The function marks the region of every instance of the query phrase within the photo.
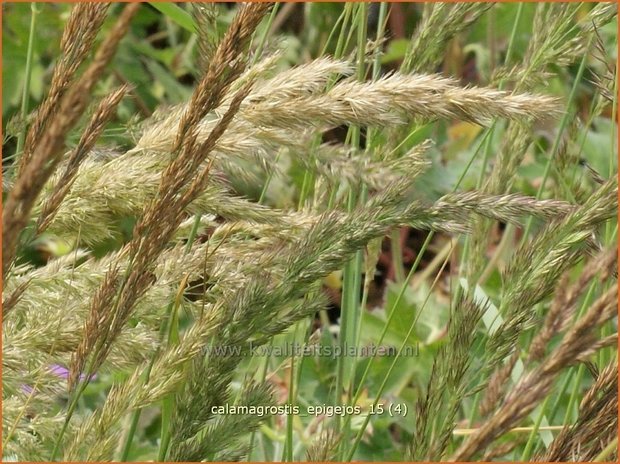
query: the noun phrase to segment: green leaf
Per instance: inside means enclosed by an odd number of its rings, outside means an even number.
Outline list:
[[[390,42],[385,53],[381,58],[381,64],[386,64],[401,60],[403,59],[407,50],[409,44],[409,40],[405,39],[397,39]]]
[[[162,2],[149,2],[150,5],[162,13],[177,24],[192,33],[196,33],[196,26],[190,14],[174,3]]]

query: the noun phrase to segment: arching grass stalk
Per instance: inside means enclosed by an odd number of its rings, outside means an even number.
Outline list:
[[[269,16],[267,23],[251,61],[251,66],[255,65],[262,54],[270,28],[279,8],[280,3],[275,3]],[[186,251],[189,252],[195,239],[202,217],[202,213],[196,213],[194,217],[194,222],[188,239]],[[261,200],[266,192],[268,182],[271,178],[271,173],[261,193]],[[277,158],[276,163],[277,165]]]
[[[536,198],[540,199],[544,190],[545,185],[549,175],[552,164],[560,144],[561,138],[568,121],[570,109],[562,117],[558,131],[548,158],[542,180],[536,194]],[[577,88],[582,79],[592,41],[591,37],[586,48],[586,52],[583,57],[570,93],[567,104],[568,109],[575,98]],[[540,408],[535,424],[548,423],[545,417],[548,404],[546,400]],[[567,417],[576,398],[575,394],[580,382],[579,373],[578,378],[575,382],[567,410]],[[527,221],[520,246],[523,246],[528,236],[532,226],[533,218],[529,217]],[[523,455],[531,454],[531,449],[535,434],[532,432],[524,450]],[[499,310],[500,314],[503,314],[505,310],[505,299],[502,298]],[[584,368],[581,365],[579,369]],[[571,368],[570,375],[573,368]]]
[[[434,231],[430,231],[422,245],[412,266],[405,280],[402,285],[395,301],[390,311],[385,311],[389,315],[387,319],[377,342],[377,346],[381,346],[386,335],[391,325],[395,313],[394,309],[399,305],[409,284],[434,236]],[[487,131],[483,136],[477,148],[472,155],[456,183],[453,192],[457,190],[480,151],[490,133]],[[356,404],[362,394],[365,382],[370,372],[375,356],[371,356],[368,361],[359,382],[352,404]],[[369,418],[363,422],[359,433],[362,434],[369,422]],[[380,387],[377,396],[379,400],[389,375],[387,375],[383,387]],[[417,315],[410,328],[410,334],[414,330],[418,315]],[[359,442],[356,443],[349,455],[352,457],[356,447]],[[402,351],[400,349],[395,358],[396,363]],[[350,423],[351,417],[347,416],[344,421]],[[405,340],[409,338],[408,334]]]
[[[276,167],[278,163],[280,156],[281,151],[277,153],[274,164],[274,168],[270,171],[261,191],[258,202],[259,204],[263,204],[269,185],[275,173]],[[270,361],[271,357],[270,355],[274,342],[274,338],[272,337],[269,342],[269,346],[263,367],[261,371],[260,379],[261,383],[265,382]],[[252,431],[250,438],[250,442],[248,454],[248,460],[251,460],[251,458],[254,446],[256,431]]]
[[[28,410],[28,408],[38,388],[42,381],[41,374],[37,379],[25,403],[23,408],[18,415],[6,434],[3,435],[2,448],[4,449],[15,432],[21,419]],[[70,314],[68,312],[59,319],[56,329],[56,335],[53,339],[50,349],[49,354],[52,355],[56,349],[58,342],[60,339],[59,334],[65,320]],[[80,231],[78,231],[78,235],[76,240],[75,257],[69,282],[72,284],[74,282],[75,270],[75,263],[77,262],[80,240]]]
[[[62,440],[67,429],[71,418],[77,406],[79,398],[89,383],[84,379],[79,382],[77,387],[74,393],[71,398],[70,402],[63,425],[54,443],[50,458],[50,463],[55,461],[61,446]],[[91,363],[92,366],[92,360]]]
[[[552,160],[557,152],[563,131],[567,124],[569,112],[566,112],[563,116],[546,166],[542,182],[538,190],[536,198],[540,198],[548,175]],[[587,58],[587,52],[583,58],[576,78],[570,93],[567,107],[569,107],[574,98],[576,90],[584,71]],[[545,416],[548,404],[546,401],[541,407],[535,421],[538,425],[550,423]],[[521,244],[522,246],[529,234],[533,220],[530,216],[527,221]],[[467,262],[469,250],[469,237],[466,237],[461,262]],[[511,41],[505,61],[507,64],[512,53],[512,47],[516,29],[516,24],[511,35]],[[492,271],[488,266],[479,276],[475,276],[476,281],[481,282]],[[520,18],[522,10],[523,4],[520,3],[516,18]],[[462,289],[458,286],[455,293],[456,299],[460,296]],[[531,432],[528,443],[536,437],[536,432]],[[504,313],[503,298],[499,310],[500,314]],[[480,393],[479,391],[474,398],[474,404],[477,404]],[[473,421],[476,410],[474,409],[470,418],[470,422]],[[592,39],[591,38],[586,50],[589,50]],[[478,187],[482,178],[482,172],[481,174]],[[503,248],[498,247],[497,253]],[[503,81],[499,83],[501,89]],[[512,225],[507,226],[512,230]],[[524,452],[528,447],[527,443]],[[491,129],[495,126],[495,121]],[[508,230],[503,233],[507,234]]]
[[[348,35],[345,34],[350,21],[354,5],[347,2],[344,6],[342,25],[340,29],[335,51],[333,56],[337,59],[341,57],[345,48],[345,40],[348,36],[350,39],[352,28],[350,30]],[[328,45],[329,41],[325,46],[323,53],[324,54]]]
[[[351,363],[347,351],[348,346],[356,347],[357,320],[360,316],[360,305],[359,290],[361,282],[361,274],[363,255],[359,250],[346,264],[343,271],[339,340],[340,348],[340,355],[337,360],[336,375],[336,382],[334,404],[339,405],[344,386],[351,375]],[[358,49],[356,78],[362,82],[365,77],[365,47],[367,35],[367,3],[359,3],[357,13],[357,43]],[[340,428],[341,418],[337,415],[335,421],[335,428],[340,431],[342,436],[339,451],[339,456],[343,455],[345,445],[348,440],[349,430],[349,423]],[[360,147],[360,126],[354,126],[349,129],[351,136],[351,146],[355,149]],[[358,194],[350,188],[348,197],[347,208],[349,212],[353,211],[358,202]],[[359,203],[365,202],[366,193],[363,187],[359,194]]]
[[[20,112],[20,123],[22,126],[18,135],[16,150],[16,156],[20,155],[23,149],[27,130],[27,126],[26,121],[29,103],[32,68],[32,61],[34,50],[34,40],[36,29],[36,19],[39,12],[38,7],[36,2],[31,2],[31,18],[29,30],[29,36],[27,48],[25,74],[24,78]]]
[[[142,409],[140,408],[134,411],[131,416],[128,427],[121,441],[122,445],[121,453],[119,459],[120,462],[125,462],[128,460],[138,423],[141,415]],[[173,300],[167,305],[166,316],[160,327],[159,335],[160,337],[159,342],[162,343],[165,335],[168,330],[168,322],[172,313],[174,305]],[[148,382],[153,365],[155,361],[158,350],[151,358],[140,379],[143,384]]]
[[[486,140],[485,150],[481,169],[477,182],[477,188],[480,189],[486,176],[486,168],[491,155],[491,146],[495,129],[497,125],[497,120],[493,120],[492,124],[488,130],[489,134]],[[509,65],[513,52],[517,30],[522,16],[524,4],[519,2],[517,9],[515,20],[511,32],[506,52],[506,56],[504,62],[505,66]],[[466,236],[464,240],[464,244],[461,257],[461,263],[467,262],[470,246],[470,237]],[[457,286],[455,290],[455,294],[452,301],[456,302],[461,294],[461,286]],[[498,88],[502,90],[505,83],[505,79],[501,79],[498,84]],[[462,274],[462,267],[458,269]]]
[[[520,461],[523,462],[529,461],[542,421],[545,417],[544,412],[546,409],[550,399],[550,396],[547,396],[542,404],[540,412],[532,428],[528,437],[528,440],[524,448]]]
[[[295,358],[295,350],[292,351],[290,358],[288,402],[292,408],[296,403],[296,399],[297,387],[304,357],[301,355],[298,366],[296,365]],[[283,450],[282,461],[291,462],[293,461],[294,453],[293,429],[295,416],[293,414],[289,414],[286,419],[286,439]],[[294,332],[293,346],[294,348],[297,339],[299,326],[297,326]]]
[[[76,381],[77,385],[70,397],[69,404],[62,427],[54,443],[50,458],[50,461],[55,461],[65,434],[82,394],[90,383],[92,373],[95,363],[96,354],[100,352],[102,345],[106,342],[105,337],[100,337],[92,351],[93,355],[88,362],[86,373],[82,378],[78,377]],[[130,259],[121,282],[119,293],[125,288],[128,278],[134,266],[133,259]],[[113,301],[111,312],[116,315],[120,299],[117,296]]]
[[[354,330],[354,339],[355,345],[357,348],[361,334],[363,321],[363,317],[362,313],[365,309],[368,296],[368,286],[364,284],[361,300],[358,304],[359,312]],[[357,401],[353,399],[355,384],[355,374],[357,366],[357,358],[355,355],[351,360],[348,374],[349,380],[347,391],[347,403],[350,407]],[[388,3],[382,2],[379,7],[376,37],[378,41],[384,37],[388,16]],[[372,80],[377,80],[380,76],[381,70],[380,51],[377,51],[374,57],[372,69]],[[359,288],[361,281],[361,274],[363,262],[363,256],[361,250],[356,257],[356,288]],[[374,128],[368,128],[366,136],[366,146],[371,149],[375,148],[376,136],[377,134]],[[341,460],[348,442],[348,437],[343,434],[339,451]],[[365,202],[367,198],[367,188],[363,184],[360,194],[360,202]],[[346,420],[344,426],[347,435],[350,433],[350,421]],[[363,62],[363,55],[358,47],[358,59],[359,63]],[[358,67],[358,79],[362,79],[364,73]]]
[[[540,199],[544,191],[549,174],[561,141],[562,135],[571,115],[570,106],[574,100],[586,66],[590,48],[594,37],[590,37],[584,55],[582,59],[570,93],[566,105],[567,109],[562,118],[553,144],[546,163],[542,179],[536,194],[536,199]],[[534,219],[530,217],[527,221],[522,240],[521,245],[523,245],[527,239]]]
[[[161,404],[161,426],[160,441],[158,455],[158,461],[162,462],[166,461],[171,437],[171,427],[176,401],[176,392],[172,392],[163,398]],[[179,308],[181,304],[184,292],[188,282],[189,274],[186,274],[179,287],[171,313],[168,317],[168,321],[166,335],[167,346],[170,348],[179,344]]]
[[[251,62],[251,66],[255,64],[261,56],[268,36],[273,23],[274,19],[278,12],[280,7],[280,2],[276,2],[272,8],[269,16],[264,30],[260,38],[255,52]]]
[[[377,40],[381,40],[384,36],[387,24],[388,16],[388,6],[387,2],[381,2],[379,8],[377,31],[376,35]],[[352,405],[352,395],[354,388],[355,375],[357,364],[357,356],[352,361],[348,400],[348,405]],[[376,80],[380,77],[381,69],[381,53],[377,51],[373,60],[372,73],[372,79]],[[376,130],[373,128],[367,128],[367,146],[373,149],[376,143]],[[361,311],[365,310],[369,291],[368,286],[364,285],[362,296],[360,304]],[[356,340],[360,339],[364,317],[359,316],[356,332]]]
[[[403,351],[407,345],[410,338],[416,326],[420,316],[429,300],[435,286],[449,261],[451,253],[449,253],[430,287],[424,301],[414,319],[407,333],[386,373],[372,406],[374,410],[381,399],[381,395],[387,384],[387,382]],[[367,414],[355,438],[353,445],[346,456],[346,461],[348,462],[352,460],[356,450],[360,443],[366,428],[372,415]]]
[[[183,293],[187,285],[187,281],[188,275],[180,282],[177,293],[174,299],[168,304],[165,315],[160,325],[159,334],[159,347],[153,354],[140,380],[143,384],[149,381],[151,371],[155,361],[161,350],[161,346],[167,335],[167,340],[175,344],[178,343],[179,336],[178,331],[178,312],[182,299]],[[128,458],[142,410],[140,407],[133,412],[127,429],[121,443],[123,443],[120,458],[120,462],[126,462]],[[200,220],[198,220],[193,227],[185,249],[186,256],[191,250],[195,237]],[[164,423],[164,415],[162,411],[162,443],[169,442],[169,431],[164,434],[164,429],[168,427]],[[228,236],[224,236],[223,240],[209,253],[212,255]],[[205,261],[210,257],[205,253]],[[170,412],[166,420],[170,420]],[[170,403],[170,399],[166,399],[167,402]],[[160,444],[160,452],[163,450]],[[202,290],[206,292],[206,287]]]
[[[350,9],[346,8],[348,4],[345,4],[344,8],[340,15],[339,15],[326,40],[321,51],[320,56],[324,56],[327,52],[327,48],[333,37],[340,23],[346,24],[346,20],[348,17]],[[342,34],[343,28],[341,28],[341,36]]]
[[[579,368],[570,367],[564,377],[562,384],[556,394],[556,398],[548,414],[548,422],[553,423],[564,396],[577,369],[577,375],[570,398],[569,404],[573,405],[576,400],[577,391],[585,371],[582,364]],[[534,422],[534,426],[525,447],[524,453],[520,456],[516,453],[514,459],[528,460],[534,450],[532,446],[536,436],[537,430],[543,430],[545,426],[540,426],[549,402],[545,400]],[[514,225],[508,224],[501,241],[496,251],[478,281],[480,285],[489,277],[500,253],[506,246],[508,242],[507,238],[512,236],[511,232],[515,229]],[[595,97],[590,104],[588,119],[583,127],[584,133],[579,144],[579,150],[576,155],[580,156],[583,151],[587,137],[587,132],[594,119],[594,108],[596,104]],[[558,179],[562,184],[569,199],[574,203],[577,200],[559,172]],[[578,314],[583,314],[585,307],[590,300],[594,289],[594,284],[591,284]],[[568,424],[572,407],[567,410],[564,424]],[[610,173],[613,173],[613,158],[610,156]],[[611,224],[607,223],[605,227],[606,231],[611,233]],[[471,424],[474,420],[476,406],[470,419]],[[605,243],[612,243],[607,233]],[[474,397],[477,403],[479,393]],[[616,103],[614,99],[614,112],[616,107]],[[599,353],[599,360],[601,357],[602,349]],[[537,143],[538,148],[544,149]],[[601,360],[602,364],[606,360]]]
[[[593,460],[593,462],[608,462],[613,455],[618,452],[618,438],[616,437],[613,441],[608,444],[603,451],[596,456]]]
[[[509,65],[511,60],[514,49],[515,40],[519,24],[521,20],[522,15],[524,6],[524,3],[519,3],[518,5],[514,23],[511,32],[504,62],[505,65]]]
[[[351,31],[349,31],[348,38],[345,40],[347,30],[352,14],[352,4],[345,4],[342,12],[331,30],[327,40],[320,55],[324,55],[328,46],[338,27],[341,23],[337,44],[334,56],[335,59],[341,58],[345,48],[351,36]],[[314,183],[314,179],[311,173],[305,170],[300,195],[298,202],[298,210],[304,206]],[[292,443],[292,418],[287,416],[287,430],[286,439],[282,453],[282,459],[286,458],[288,450],[293,450]],[[265,196],[276,169],[275,166],[270,172],[261,192],[259,203],[263,203]],[[263,383],[266,379],[270,357],[265,360],[261,374],[261,380]],[[295,390],[295,378],[291,377],[290,382],[289,401],[291,402],[295,400],[295,394],[291,398],[290,394]],[[250,459],[254,444],[256,432],[252,432],[250,439],[250,444],[248,457]],[[321,137],[318,133],[313,139],[313,146],[316,150],[320,144]],[[269,343],[269,347],[273,347],[274,339],[272,338]],[[278,153],[275,163],[277,165],[281,153]],[[294,360],[292,355],[291,360],[291,365],[294,366]],[[301,364],[297,370],[301,373]],[[328,85],[329,88],[333,83]]]
[[[549,422],[553,422],[562,403],[562,398],[567,390],[576,372],[577,374],[574,381],[569,401],[566,407],[566,412],[563,421],[563,426],[568,426],[570,422],[582,378],[585,372],[584,365],[580,363],[579,367],[571,366],[561,387],[556,396],[556,400],[547,414]],[[523,454],[521,456],[521,461],[529,460],[532,452],[537,430],[546,412],[550,397],[550,395],[542,405],[537,418],[535,421],[535,426],[531,433],[525,446]],[[581,305],[574,318],[576,320],[583,316],[594,294],[597,284],[596,282],[591,282]]]
[[[610,178],[615,175],[614,172],[614,159],[618,159],[618,154],[613,151],[617,140],[616,135],[617,107],[617,100],[615,97],[612,104],[611,131],[610,146],[611,150],[608,167],[608,177]],[[600,351],[598,357],[600,367],[604,366],[611,361],[611,356],[613,356],[613,347],[607,350],[604,349]],[[612,224],[609,222],[605,224],[605,232],[604,234],[606,243],[611,243],[612,229]],[[618,71],[618,64],[616,64],[616,71],[614,76],[613,95],[618,96]],[[601,327],[601,336],[605,337],[613,333],[614,328],[609,325]]]
[[[281,461],[286,462],[292,462],[293,458],[293,415],[289,414],[286,419],[286,437],[282,454]],[[294,374],[295,370],[295,357],[292,353],[290,358],[289,379],[288,403],[291,405],[294,404],[295,376]],[[293,345],[294,345],[297,335],[296,330],[295,333]]]

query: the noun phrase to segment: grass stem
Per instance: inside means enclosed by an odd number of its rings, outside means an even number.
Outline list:
[[[34,40],[36,32],[36,22],[39,11],[39,5],[35,2],[31,2],[31,18],[29,30],[29,35],[27,48],[25,72],[20,109],[20,122],[23,126],[20,130],[18,135],[16,151],[16,156],[20,156],[24,146],[27,129],[27,116],[29,104],[31,78],[32,72],[34,49]]]

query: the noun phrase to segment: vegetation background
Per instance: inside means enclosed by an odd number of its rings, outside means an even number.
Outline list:
[[[234,36],[238,4],[145,3],[132,13],[127,32],[87,93],[103,106],[85,106],[55,157],[46,158],[37,173],[46,173],[23,228],[2,239],[15,238],[15,260],[7,264],[3,297],[3,460],[284,460],[614,460],[617,456],[617,341],[615,252],[617,235],[617,21],[614,3],[398,3],[283,3],[261,12],[243,50],[243,26]],[[3,3],[3,202],[17,191],[31,132],[55,88],[55,69],[80,55],[62,39],[71,23],[71,4]],[[170,170],[173,139],[190,101],[208,102],[222,84],[222,94],[196,129],[202,144],[232,109],[232,120],[211,157],[183,144],[177,172]],[[217,416],[208,406],[226,404],[344,405],[360,407],[363,413],[350,415]],[[273,349],[293,345],[328,348],[377,345],[392,347],[386,356],[250,355],[247,341]],[[121,21],[125,5],[113,3],[74,74],[83,74],[97,49]],[[178,212],[163,193],[167,174],[180,193],[202,172],[210,177]],[[44,211],[65,178],[69,187],[48,219]],[[54,122],[74,80],[69,78],[48,116]],[[165,233],[167,237],[138,274],[144,252]],[[206,348],[241,347],[245,354],[212,355]],[[518,97],[461,91],[477,88],[505,89]],[[122,290],[107,298],[106,279],[120,279]],[[88,24],[80,24],[72,37],[87,46]],[[229,58],[212,81],[205,80],[220,56]],[[230,55],[220,54],[233,37],[240,48]],[[245,71],[222,83],[239,61]],[[180,226],[166,232],[154,228],[158,221]],[[370,82],[368,87],[346,88],[354,80]],[[250,103],[235,108],[236,91]],[[90,145],[83,140],[90,129],[96,136]],[[98,111],[108,113],[93,130]],[[144,289],[127,298],[132,284]],[[96,332],[97,322],[110,333]]]

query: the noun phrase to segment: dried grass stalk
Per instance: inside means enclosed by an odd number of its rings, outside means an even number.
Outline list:
[[[541,360],[544,356],[545,352],[552,337],[569,326],[576,309],[577,300],[598,273],[601,282],[606,281],[612,273],[617,259],[616,249],[611,249],[599,253],[596,257],[590,260],[583,270],[578,279],[573,285],[569,285],[568,273],[564,275],[559,282],[556,289],[556,293],[541,329],[534,338],[529,349],[529,360]]]
[[[53,171],[60,157],[66,134],[75,123],[85,108],[88,94],[76,93],[75,86],[69,91],[75,72],[91,49],[96,35],[104,20],[109,4],[93,3],[77,5],[73,10],[64,32],[61,47],[63,54],[61,59],[55,68],[51,86],[48,96],[41,106],[27,134],[23,154],[19,163],[17,178],[3,205],[2,276],[6,279],[7,272],[14,258],[19,237],[28,220],[30,211],[42,187]]]
[[[76,72],[91,50],[97,33],[103,23],[110,5],[109,3],[85,3],[76,5],[72,10],[63,32],[61,43],[61,56],[54,70],[48,95],[38,108],[36,115],[26,137],[23,153],[20,160],[19,172],[23,172],[30,161],[32,154],[41,141],[44,131],[50,124],[61,100],[73,82]]]
[[[136,302],[154,282],[152,270],[155,260],[165,247],[182,220],[185,207],[194,200],[205,187],[210,169],[209,165],[196,174],[196,170],[212,150],[215,143],[226,129],[249,90],[249,86],[238,92],[228,110],[205,141],[197,143],[196,127],[205,114],[218,105],[230,84],[242,71],[242,64],[237,64],[228,69],[231,62],[243,63],[240,54],[269,6],[264,4],[247,4],[240,10],[219,46],[206,74],[195,90],[188,109],[181,119],[176,145],[179,155],[163,172],[157,197],[149,203],[134,230],[133,240],[126,246],[130,261],[130,268],[123,278],[118,296],[115,287],[116,279],[106,280],[99,289],[100,298],[93,299],[91,315],[87,323],[81,348],[71,364],[71,377],[74,381],[79,378],[87,358],[92,355],[88,376],[94,373],[106,358],[109,348],[127,321]],[[103,323],[106,327],[105,332],[88,331],[88,327]],[[116,277],[118,270],[112,267],[110,273]]]
[[[479,451],[485,448],[494,440],[503,434],[525,417],[542,401],[552,388],[553,382],[560,370],[574,363],[577,358],[595,352],[592,345],[596,340],[596,329],[616,315],[617,309],[616,305],[618,296],[617,286],[608,290],[592,304],[584,316],[579,319],[570,330],[566,333],[558,347],[549,354],[541,364],[523,376],[501,405],[494,413],[474,434],[470,435],[451,458],[451,461],[464,461],[470,459]]]
[[[38,111],[34,121],[27,134],[23,155],[20,160],[17,178],[4,204],[3,217],[2,273],[5,278],[8,270],[14,258],[20,234],[28,222],[30,212],[39,194],[59,163],[62,155],[66,136],[84,112],[89,101],[91,91],[115,52],[119,42],[128,29],[130,19],[138,8],[138,4],[129,6],[124,10],[119,19],[100,47],[93,61],[78,81],[73,83],[75,73],[93,46],[95,36],[101,27],[109,6],[109,3],[89,3],[75,6],[63,34],[61,46],[63,56],[55,68],[49,93]]]
[[[129,89],[126,85],[115,90],[100,102],[95,112],[92,116],[79,141],[77,147],[73,149],[69,155],[63,172],[57,182],[52,193],[46,196],[42,207],[42,211],[37,222],[36,233],[40,234],[47,228],[53,219],[59,207],[71,188],[77,174],[80,165],[94,146],[96,141],[100,136],[106,124],[112,117],[118,105]]]
[[[576,423],[563,429],[555,438],[546,451],[535,457],[536,461],[556,462],[577,461],[587,462],[591,461],[617,436],[618,418],[617,410],[618,404],[618,372],[616,362],[612,362],[603,369],[585,395],[579,407],[579,415]]]

